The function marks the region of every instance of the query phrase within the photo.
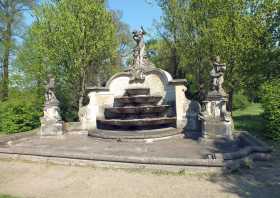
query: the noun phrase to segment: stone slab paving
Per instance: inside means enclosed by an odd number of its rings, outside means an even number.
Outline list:
[[[220,145],[207,143],[208,144],[202,143],[196,140],[181,138],[183,137],[173,137],[169,139],[165,138],[158,140],[136,141],[129,141],[121,142],[117,140],[106,140],[89,137],[85,135],[65,135],[60,138],[44,138],[34,135],[32,136],[9,142],[9,144],[0,146],[0,148],[5,148],[12,151],[23,151],[27,153],[35,151],[42,151],[54,154],[71,154],[80,155],[84,157],[89,156],[93,154],[121,156],[142,157],[154,157],[177,158],[202,159],[207,159],[208,154],[223,152],[228,152],[236,150],[236,145],[230,143],[225,145],[221,144]]]

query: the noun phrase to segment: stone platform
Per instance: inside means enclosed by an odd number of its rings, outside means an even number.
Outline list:
[[[144,166],[149,165],[171,166],[190,167],[215,167],[224,170],[231,170],[241,167],[248,159],[255,160],[265,160],[269,158],[271,149],[261,142],[244,132],[237,135],[234,141],[223,140],[217,141],[201,141],[189,138],[184,138],[183,134],[168,138],[148,139],[140,141],[122,140],[113,140],[90,137],[86,135],[70,134],[66,134],[60,138],[48,137],[41,137],[33,133],[4,137],[0,139],[0,158],[4,155],[12,158],[21,156],[38,157],[47,158],[49,162],[55,159],[62,159],[59,161],[76,160],[83,160],[87,162],[94,162],[123,163],[137,166],[140,164]]]

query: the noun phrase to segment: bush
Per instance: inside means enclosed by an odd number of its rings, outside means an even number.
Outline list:
[[[232,105],[233,110],[240,110],[245,109],[248,105],[249,107],[250,103],[247,97],[247,95],[246,97],[243,93],[242,95],[242,92],[238,92],[235,96],[234,94],[233,101],[233,107]]]
[[[11,133],[22,132],[31,130],[40,126],[40,118],[42,115],[42,108],[40,104],[40,99],[35,99],[37,98],[33,96],[28,94],[23,95],[19,94],[15,94],[17,95],[10,96],[8,100],[4,102],[0,102],[0,131],[3,132]]]
[[[280,141],[280,79],[276,79],[266,83],[262,86],[262,105],[264,109],[264,114],[263,114],[265,121],[265,126],[266,130],[265,131],[265,135],[271,139]]]

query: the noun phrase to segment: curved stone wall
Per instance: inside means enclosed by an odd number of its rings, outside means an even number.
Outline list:
[[[145,78],[144,82],[140,83],[130,83],[130,73],[128,72],[123,72],[115,74],[107,83],[106,86],[114,96],[114,97],[123,96],[125,92],[125,89],[138,87],[149,88],[150,90],[150,94],[156,96],[161,96],[163,99],[159,102],[162,104],[170,104],[174,103],[175,99],[175,93],[174,86],[170,85],[170,83],[169,82],[173,80],[172,76],[167,72],[161,69],[152,69],[144,72],[145,76]]]

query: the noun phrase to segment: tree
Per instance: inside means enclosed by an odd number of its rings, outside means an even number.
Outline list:
[[[1,56],[0,62],[2,74],[2,85],[0,99],[5,101],[8,97],[9,77],[9,70],[11,55],[13,49],[14,43],[14,37],[17,36],[17,32],[18,28],[22,23],[23,16],[23,12],[31,8],[34,4],[36,0],[0,0],[0,38],[2,51]]]
[[[170,54],[176,54],[171,59],[176,60],[174,65],[176,73],[175,77],[180,77],[185,76],[194,83],[193,89],[199,91],[200,87],[207,88],[210,68],[213,57],[219,54],[227,64],[227,68],[225,86],[229,94],[229,110],[231,110],[233,97],[234,93],[243,87],[248,83],[247,79],[253,75],[257,80],[257,76],[263,74],[261,67],[257,67],[257,59],[251,57],[263,57],[262,52],[267,50],[271,54],[272,46],[275,45],[276,32],[279,31],[279,21],[276,20],[279,13],[279,1],[270,0],[266,1],[256,0],[258,1],[239,0],[225,1],[222,3],[218,0],[157,0],[157,2],[162,9],[164,14],[160,34],[163,40],[169,46]],[[272,38],[274,38],[274,44]]]
[[[62,101],[63,116],[71,120],[76,119],[78,107],[83,105],[83,101],[86,94],[86,87],[89,81],[97,86],[100,82],[98,76],[111,72],[112,68],[112,63],[116,56],[118,43],[115,38],[116,32],[116,25],[113,19],[112,13],[107,10],[103,1],[85,0],[61,0],[56,2],[46,3],[38,8],[35,13],[35,20],[29,32],[25,42],[21,50],[18,55],[18,64],[26,74],[30,76],[34,83],[41,87],[44,83],[47,73],[55,74],[57,81],[58,98]]]

